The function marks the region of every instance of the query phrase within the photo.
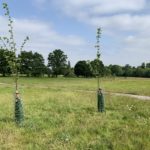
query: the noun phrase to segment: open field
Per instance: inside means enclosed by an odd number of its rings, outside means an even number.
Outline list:
[[[105,95],[106,103],[106,113],[101,114],[97,112],[96,103],[96,92],[87,92],[91,90],[95,90],[97,85],[95,79],[59,78],[60,79],[49,78],[20,78],[20,92],[21,92],[24,105],[25,117],[24,125],[21,128],[16,126],[13,120],[13,89],[11,85],[13,79],[9,78],[0,78],[0,149],[13,150],[45,150],[49,149],[64,150],[100,150],[148,150],[150,146],[150,101],[143,101],[132,98],[119,96],[113,96],[109,94]],[[127,79],[121,78],[114,79],[102,79],[102,86],[105,91],[119,92],[150,96],[150,79],[141,79],[131,78]]]
[[[97,87],[97,79],[93,78],[86,79],[84,78],[57,78],[59,79],[53,78],[20,78],[20,84],[22,89],[24,89],[23,85],[24,86],[27,87],[42,88],[46,88],[60,90],[67,90],[65,91],[72,90],[70,91],[79,90],[92,90],[92,91],[96,89]],[[104,91],[111,92],[126,93],[130,94],[141,95],[150,96],[150,79],[146,78],[102,78],[101,81],[101,87],[102,87]],[[12,78],[0,78],[0,86],[10,87],[12,84]]]

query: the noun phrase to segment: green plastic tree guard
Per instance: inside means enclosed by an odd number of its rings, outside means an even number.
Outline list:
[[[21,124],[23,122],[24,118],[23,111],[23,107],[21,101],[21,100],[18,95],[20,93],[16,93],[15,102],[15,120],[17,124]]]
[[[104,96],[102,92],[102,89],[99,89],[97,95],[98,100],[97,103],[98,108],[98,112],[105,112],[105,107]]]

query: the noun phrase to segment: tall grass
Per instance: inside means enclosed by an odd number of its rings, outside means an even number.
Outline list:
[[[17,127],[13,120],[13,95],[12,97],[13,89],[9,86],[12,81],[0,79],[3,82],[10,83],[4,85],[0,85],[0,149],[15,150],[39,150],[44,149],[67,150],[83,150],[87,149],[96,150],[144,150],[148,150],[150,146],[150,113],[149,109],[150,103],[149,101],[143,101],[132,98],[117,96],[105,95],[106,103],[106,113],[98,113],[97,110],[96,92],[87,91],[95,87],[94,79],[84,80],[86,79],[49,79],[32,79],[27,80],[24,78],[20,80],[22,85],[21,88],[22,98],[24,103],[25,119],[23,127]]]
[[[93,78],[86,79],[84,78],[41,78],[27,78],[21,77],[20,80],[21,88],[25,88],[23,86],[27,87],[42,88],[49,88],[59,90],[59,89],[68,90],[72,90],[70,91],[77,90],[88,90],[86,91],[95,90],[97,87],[97,79]],[[104,91],[114,92],[127,93],[139,95],[145,95],[150,96],[150,79],[142,78],[102,78],[100,83],[102,88],[104,89]],[[10,78],[0,78],[0,86],[10,87],[12,83],[12,79]],[[4,83],[3,85],[1,84]]]

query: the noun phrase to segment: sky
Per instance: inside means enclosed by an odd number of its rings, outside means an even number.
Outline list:
[[[27,51],[38,52],[43,55],[45,59],[45,63],[47,63],[47,58],[49,53],[56,49],[62,49],[73,67],[78,60],[92,60],[96,58],[96,50],[94,46],[96,43],[96,31],[99,26],[102,30],[100,45],[101,59],[105,65],[114,64],[122,65],[129,64],[133,66],[137,66],[144,62],[150,62],[150,0],[58,0],[0,0],[0,36],[8,35],[8,23],[7,19],[4,15],[4,11],[2,8],[2,3],[5,2],[9,5],[10,13],[14,21],[15,40],[18,46],[22,43],[25,37],[29,36],[30,39],[24,48]]]

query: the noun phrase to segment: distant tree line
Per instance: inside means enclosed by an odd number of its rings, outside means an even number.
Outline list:
[[[20,74],[28,77],[40,77],[45,75],[46,74],[49,76],[56,77],[59,75],[69,76],[73,76],[74,75],[73,68],[72,69],[69,61],[67,61],[67,55],[65,55],[63,51],[59,49],[57,49],[48,54],[48,63],[49,64],[45,65],[43,56],[37,52],[27,51],[21,51],[21,52],[18,56],[18,60],[20,64],[18,67],[18,70]],[[12,51],[10,51],[6,49],[0,49],[0,74],[5,77],[5,76],[9,76],[12,74],[9,63],[9,59],[12,54],[15,58],[15,56]]]
[[[150,77],[150,63],[142,63],[140,66],[136,67],[131,66],[128,64],[124,66],[114,65],[104,66],[103,62],[99,60],[96,59],[91,61],[87,61],[83,60],[79,61],[75,64],[74,68],[71,67],[70,62],[71,61],[67,61],[67,55],[60,49],[55,49],[54,51],[49,53],[48,56],[48,61],[47,65],[45,65],[43,56],[37,52],[27,51],[21,51],[21,52],[18,57],[19,58],[18,60],[20,64],[18,67],[19,73],[24,76],[31,77],[39,77],[43,76],[47,74],[48,77],[57,77],[58,75],[62,75],[66,77],[96,77],[97,75],[104,76],[111,76],[116,77],[114,76],[131,77]],[[9,58],[15,57],[15,56],[12,51],[10,51],[6,49],[0,49],[0,74],[3,76],[9,76],[12,74],[9,61]]]
[[[96,58],[95,60],[90,62],[91,61],[81,61],[77,62],[77,63],[74,68],[75,74],[78,76],[82,76],[87,77],[96,76],[98,73],[101,76],[111,76],[116,77],[114,76],[123,77],[144,77],[149,78],[150,76],[150,63],[143,63],[139,66],[135,67],[131,66],[128,64],[127,64],[124,66],[114,65],[104,66],[103,62],[101,61],[99,61],[99,65],[97,73],[95,72],[97,67]]]
[[[150,77],[150,63],[143,63],[139,66],[135,67],[131,66],[128,64],[124,65],[126,66],[113,65],[109,65],[108,67],[111,71],[111,75],[116,76],[131,77]]]

